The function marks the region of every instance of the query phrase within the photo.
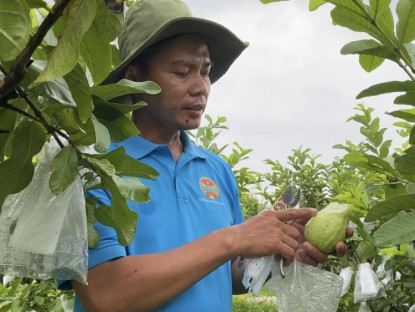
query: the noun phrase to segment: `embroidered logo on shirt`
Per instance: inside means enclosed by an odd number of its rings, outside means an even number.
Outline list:
[[[201,189],[206,196],[211,199],[217,199],[218,195],[219,195],[219,191],[218,187],[214,181],[206,177],[202,177],[199,181],[199,186],[200,184]]]

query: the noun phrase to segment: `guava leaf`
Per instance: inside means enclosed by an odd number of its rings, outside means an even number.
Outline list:
[[[99,84],[107,77],[111,70],[112,66],[112,51],[111,47],[109,43],[105,42],[100,39],[95,27],[91,27],[88,31],[83,38],[81,45],[80,54],[82,58],[87,66],[91,74],[92,79],[95,84]]]
[[[357,32],[363,32],[367,33],[373,37],[377,39],[383,43],[388,42],[384,34],[375,27],[362,13],[361,9],[352,1],[342,1],[342,5],[336,6],[331,12],[331,16],[334,23],[341,26],[345,27]]]
[[[95,86],[91,88],[91,93],[105,100],[109,100],[123,95],[138,93],[157,94],[161,92],[161,88],[155,83],[151,81],[141,82],[137,82],[125,79],[119,80],[119,82],[102,86]]]
[[[116,170],[116,174],[122,176],[130,176],[149,179],[156,180],[159,173],[152,167],[141,162],[140,161],[125,154],[125,147],[120,147],[106,154],[94,156],[99,159],[107,159],[114,166]]]
[[[115,168],[108,160],[104,159],[100,159],[91,157],[87,157],[88,161],[93,164],[93,166],[100,170],[101,175],[105,175],[110,176],[114,175],[116,172]]]
[[[400,0],[396,7],[396,11],[398,18],[398,22],[396,26],[396,32],[399,42],[399,47],[403,44],[412,42],[415,38],[415,1],[411,0]]]
[[[97,97],[93,96],[94,106],[95,104],[94,114],[97,118],[108,130],[112,141],[117,142],[124,140],[132,136],[140,134],[138,130],[134,123],[127,117],[119,111],[111,106],[105,101]]]
[[[373,206],[366,215],[365,220],[367,222],[375,221],[375,220],[391,218],[392,216],[397,214],[403,211],[413,209],[415,206],[415,194],[408,194],[404,195],[396,196],[388,199]]]
[[[376,57],[388,59],[398,63],[400,56],[393,49],[382,45],[378,42],[374,40],[370,39],[371,40],[360,40],[351,42],[345,45],[341,50],[341,54],[345,55],[352,54],[366,55]]]
[[[80,53],[80,47],[83,36],[90,26],[95,16],[96,10],[96,6],[95,1],[87,0],[72,0],[69,3],[65,11],[66,22],[58,43],[55,49],[50,53],[47,65],[43,71],[32,84],[31,88],[45,81],[50,81],[68,74],[75,66],[77,64]]]
[[[413,81],[389,81],[391,82],[387,82],[374,85],[362,91],[358,94],[356,98],[359,99],[366,97],[374,96],[388,93],[397,92],[408,92],[415,91],[415,82]]]
[[[52,171],[49,182],[49,186],[52,192],[57,195],[64,191],[75,179],[78,173],[78,157],[76,153],[71,146],[67,146],[62,149],[58,153],[53,160],[52,165]]]
[[[82,123],[86,123],[87,120],[91,118],[93,106],[90,91],[89,84],[84,71],[78,63],[69,74],[63,76],[68,86],[73,98],[76,103],[78,110],[79,117]]]
[[[309,11],[313,11],[317,10],[321,5],[322,7],[322,5],[327,3],[327,1],[323,0],[310,0],[309,3]]]
[[[32,157],[42,149],[45,141],[45,134],[42,127],[38,123],[30,121],[23,121],[17,128],[12,144],[12,152],[10,158],[5,161],[0,163],[0,191],[0,207],[2,206],[5,199],[9,194],[17,193],[24,189],[30,182],[33,176],[34,168],[32,161]]]
[[[0,15],[0,62],[12,61],[19,55],[28,42],[30,37],[31,23],[30,21],[29,10],[24,1],[18,0],[0,0],[0,8],[1,6]]]
[[[33,164],[22,157],[14,157],[16,158],[11,158],[1,163],[0,164],[0,176],[2,177],[0,180],[0,207],[4,206],[3,205],[4,201],[8,195],[17,193],[24,189],[29,184],[32,179],[34,171],[34,167]]]
[[[124,197],[133,201],[142,203],[150,201],[149,193],[150,187],[146,186],[136,178],[123,178],[113,174],[112,178],[114,182],[119,190],[121,195],[125,196]]]
[[[93,117],[91,119],[94,126],[95,138],[95,149],[97,152],[104,153],[107,151],[110,146],[111,142],[110,135],[108,129],[101,123],[97,120],[95,116],[91,116]]]
[[[115,14],[108,9],[104,1],[97,1],[97,10],[95,18],[91,26],[95,28],[98,35],[99,39],[103,42],[109,43],[115,40],[118,36],[122,28],[124,20],[123,18],[123,14]]]
[[[136,212],[130,209],[127,204],[125,198],[123,198],[113,180],[107,176],[102,176],[102,183],[105,189],[109,190],[112,199],[111,206],[101,206],[95,210],[95,218],[101,223],[107,226],[114,228],[117,234],[118,240],[122,246],[128,246],[134,239],[138,217]]]
[[[374,236],[376,246],[381,247],[386,247],[398,244],[411,242],[411,241],[415,240],[415,211],[413,211],[408,213],[400,214],[389,220],[380,226],[378,230],[374,233],[373,238]]]

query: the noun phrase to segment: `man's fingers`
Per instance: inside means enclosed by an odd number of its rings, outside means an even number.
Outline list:
[[[276,211],[274,212],[279,215],[277,216],[280,221],[284,222],[288,222],[293,221],[299,219],[308,219],[316,215],[317,214],[317,210],[313,208],[302,208],[298,209],[291,209]]]

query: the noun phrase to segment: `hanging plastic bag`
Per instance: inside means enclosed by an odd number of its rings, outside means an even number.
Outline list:
[[[244,272],[244,276],[242,282],[245,288],[256,297],[259,293],[267,278],[271,272],[271,267],[276,263],[275,259],[273,255],[269,256],[259,258],[251,259],[248,263],[246,267]]]
[[[272,273],[272,277],[267,284],[268,287],[276,292],[277,302],[279,312],[333,312],[337,311],[339,303],[343,280],[339,275],[311,266],[301,263],[294,259],[293,263],[290,266],[285,268],[285,278],[281,278],[279,265],[274,264],[271,269]]]
[[[369,263],[366,262],[359,264],[358,269],[355,280],[354,295],[354,303],[362,302],[371,299],[380,297],[385,296],[385,293],[383,285],[379,280],[377,276]]]
[[[67,280],[74,279],[86,284],[87,265],[88,261],[87,244],[87,228],[84,196],[82,182],[79,177],[63,192],[58,195],[53,194],[49,187],[49,180],[52,169],[52,160],[61,149],[54,140],[44,146],[44,148],[37,158],[38,162],[32,181],[24,190],[19,193],[7,196],[0,215],[0,273],[15,276],[22,276],[43,279],[55,278],[61,280]]]
[[[348,291],[350,287],[351,282],[353,273],[354,273],[353,269],[349,267],[345,267],[347,268],[344,268],[340,271],[339,276],[343,278],[343,282],[341,294],[341,297],[345,295]]]

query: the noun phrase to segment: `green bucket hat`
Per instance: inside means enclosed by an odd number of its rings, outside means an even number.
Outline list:
[[[234,61],[249,44],[244,42],[229,30],[220,24],[204,19],[194,17],[186,4],[179,0],[138,0],[127,10],[126,14],[124,27],[119,36],[118,40],[121,60],[121,64],[112,71],[102,84],[114,83],[122,79],[126,68],[140,53],[161,40],[176,36],[190,34],[200,34],[208,38],[209,44],[209,49],[211,60],[213,65],[209,75],[212,83],[216,82],[220,77],[224,75]]]

